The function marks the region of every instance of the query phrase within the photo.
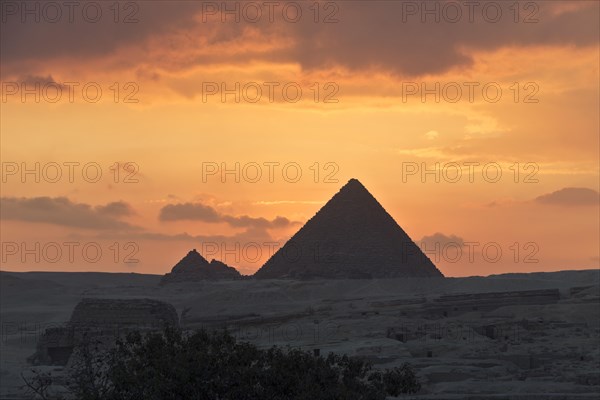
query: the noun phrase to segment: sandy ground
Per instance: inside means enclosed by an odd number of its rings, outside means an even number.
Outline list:
[[[130,274],[75,273],[0,273],[0,318],[2,327],[0,373],[2,399],[19,398],[22,382],[19,374],[30,367],[25,359],[34,353],[37,340],[46,328],[67,322],[76,303],[85,297],[112,298],[152,298],[168,302],[175,306],[184,328],[226,327],[239,338],[266,347],[273,345],[296,346],[309,350],[319,349],[322,355],[330,351],[367,357],[378,367],[389,367],[408,362],[415,367],[423,384],[422,398],[472,398],[555,399],[598,398],[600,394],[600,274],[598,270],[518,274],[463,278],[311,281],[256,280],[187,283],[158,286],[161,276]],[[454,313],[444,318],[431,314],[428,307],[442,294],[518,291],[555,288],[560,290],[560,300],[552,304],[503,304],[492,310],[478,310],[475,304],[471,312]],[[475,328],[491,324],[502,329],[502,334],[492,339]],[[399,332],[405,336],[400,339],[394,335]]]

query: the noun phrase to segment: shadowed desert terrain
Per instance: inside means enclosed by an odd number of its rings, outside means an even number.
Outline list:
[[[408,361],[414,366],[424,386],[419,398],[464,398],[465,392],[478,398],[542,399],[549,398],[596,398],[600,392],[600,351],[599,270],[585,270],[548,273],[508,274],[484,277],[452,278],[413,278],[354,280],[264,280],[208,281],[160,285],[161,275],[32,272],[28,273],[1,272],[1,290],[2,358],[0,368],[2,387],[0,395],[3,399],[22,398],[20,372],[32,367],[26,360],[36,352],[37,343],[46,329],[61,326],[69,320],[76,305],[83,299],[155,299],[174,305],[182,328],[227,328],[238,338],[266,347],[274,345],[300,347],[307,350],[319,349],[320,354],[335,352],[366,357],[379,367],[391,367]],[[63,365],[39,366],[60,374]]]

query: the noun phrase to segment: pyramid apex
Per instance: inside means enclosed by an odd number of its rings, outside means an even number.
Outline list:
[[[355,178],[351,178],[341,189],[361,189],[366,190],[366,188],[359,180]]]

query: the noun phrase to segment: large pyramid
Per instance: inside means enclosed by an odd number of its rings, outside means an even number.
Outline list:
[[[374,278],[397,277],[442,277],[444,276],[379,203],[357,179],[351,179],[340,191],[255,273],[254,277],[267,279],[278,278]]]

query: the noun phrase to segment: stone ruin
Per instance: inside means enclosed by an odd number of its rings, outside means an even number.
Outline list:
[[[67,365],[75,348],[86,338],[93,338],[108,345],[114,342],[115,338],[134,330],[146,331],[160,330],[168,326],[179,327],[178,315],[172,304],[150,299],[109,299],[85,298],[74,309],[70,319],[64,326],[47,329],[38,341],[36,352],[28,360],[31,364],[40,365]]]
[[[242,275],[234,268],[214,259],[209,262],[198,253],[196,249],[193,249],[172,268],[171,272],[163,276],[160,283],[162,285],[177,282],[188,282],[208,280],[224,280],[241,279]]]

